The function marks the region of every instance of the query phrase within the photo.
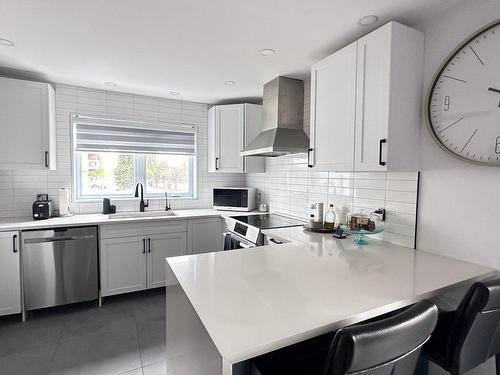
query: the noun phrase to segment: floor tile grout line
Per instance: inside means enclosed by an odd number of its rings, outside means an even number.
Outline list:
[[[68,319],[69,318],[65,317],[61,329],[59,336],[56,343],[55,342],[54,350],[50,359],[49,366],[49,375],[52,371],[52,369],[55,357],[60,344],[67,324],[68,324]]]
[[[140,342],[139,330],[136,313],[137,313],[136,309],[136,305],[134,302],[134,319],[136,331],[137,343],[138,350],[140,358],[141,366],[141,372],[144,373],[143,369],[144,365],[143,363],[142,352]]]

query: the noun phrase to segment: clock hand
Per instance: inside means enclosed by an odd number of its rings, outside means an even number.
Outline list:
[[[496,89],[491,87],[489,88],[488,89],[488,90],[496,93],[500,93],[500,89]]]

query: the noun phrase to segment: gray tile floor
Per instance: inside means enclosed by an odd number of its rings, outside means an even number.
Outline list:
[[[101,309],[93,304],[86,304],[38,311],[31,314],[27,322],[21,323],[19,316],[0,318],[0,375],[67,375],[155,375],[166,375],[165,348],[165,289],[158,289],[150,291],[106,298]]]

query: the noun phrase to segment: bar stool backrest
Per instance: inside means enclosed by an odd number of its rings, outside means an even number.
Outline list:
[[[393,316],[379,321],[343,328],[337,332],[330,348],[325,367],[324,375],[403,375],[413,374],[422,346],[429,338],[436,325],[438,314],[437,306],[428,301],[421,301],[404,311]]]

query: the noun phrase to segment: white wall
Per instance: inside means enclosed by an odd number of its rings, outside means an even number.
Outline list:
[[[500,212],[500,169],[473,165],[454,158],[441,150],[431,137],[423,122],[422,127],[422,153],[421,197],[419,211],[418,247],[442,254],[498,268],[500,269],[500,249],[497,225],[497,217]],[[500,17],[500,1],[476,0],[468,0],[451,9],[428,20],[417,28],[426,33],[425,76],[424,88],[427,93],[434,74],[439,66],[453,49],[471,34],[486,24]]]
[[[422,127],[422,165],[417,247],[437,253],[493,267],[500,269],[500,249],[497,225],[497,218],[500,211],[500,169],[473,165],[454,158],[443,151],[439,147],[432,139],[423,122]],[[426,33],[425,72],[424,90],[428,91],[433,77],[440,64],[445,60],[449,53],[471,34],[486,24],[500,17],[500,0],[467,0],[450,9],[427,20],[416,28]],[[473,375],[495,375],[493,360],[467,374]],[[444,374],[435,368],[431,368],[431,374]]]
[[[207,104],[143,96],[57,84],[56,89],[57,171],[21,170],[0,170],[0,217],[24,217],[31,216],[31,205],[35,198],[35,193],[48,193],[57,205],[57,190],[62,187],[71,189],[72,172],[71,168],[72,164],[70,150],[70,113],[77,113],[115,118],[153,122],[184,122],[197,124],[199,128],[198,141],[198,199],[168,199],[173,209],[212,207],[212,187],[217,185],[222,186],[238,186],[244,184],[244,176],[240,174],[208,174],[207,154],[208,130],[208,108]],[[96,213],[102,210],[102,202],[88,203],[71,202],[72,213]],[[138,200],[111,201],[117,205],[117,211],[138,210]],[[150,209],[163,209],[164,199],[150,200]]]

